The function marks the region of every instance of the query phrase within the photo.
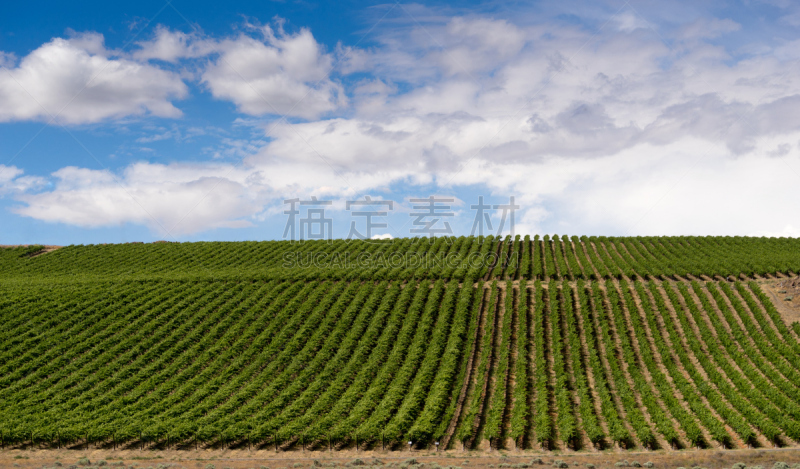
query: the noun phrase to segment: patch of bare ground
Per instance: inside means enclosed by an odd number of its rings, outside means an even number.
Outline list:
[[[654,423],[650,414],[650,410],[643,404],[640,393],[643,392],[653,392],[652,383],[649,389],[638,389],[630,373],[629,366],[626,360],[622,358],[622,342],[614,320],[612,316],[613,314],[605,288],[601,288],[605,294],[603,299],[606,304],[606,310],[609,316],[607,321],[616,349],[615,353],[621,366],[626,381],[634,396],[637,406],[641,411],[648,425],[652,430],[655,437],[659,448],[669,448],[670,445],[658,430]],[[612,284],[619,291],[615,280]],[[644,370],[640,370],[644,373]]]
[[[333,451],[305,451],[297,450],[277,453],[270,450],[227,449],[223,450],[100,450],[49,450],[37,449],[0,451],[0,467],[16,467],[29,469],[55,466],[57,461],[64,467],[77,464],[80,459],[87,458],[93,463],[105,460],[107,464],[123,462],[125,466],[154,467],[163,464],[176,468],[201,469],[211,464],[220,469],[225,468],[237,469],[258,468],[278,469],[349,466],[358,458],[366,464],[396,465],[413,458],[420,464],[474,468],[493,468],[503,464],[530,463],[533,458],[542,458],[542,464],[531,467],[548,468],[557,459],[563,460],[571,467],[584,467],[591,463],[598,469],[615,469],[615,463],[625,460],[638,463],[652,462],[655,469],[669,469],[698,466],[710,469],[725,469],[739,462],[749,466],[771,467],[775,462],[800,463],[800,448],[778,448],[771,449],[704,450],[601,452],[575,452],[567,453],[531,451],[459,451],[384,451],[380,450],[360,451],[349,450]]]
[[[695,356],[693,351],[689,346],[685,335],[686,333],[680,325],[677,314],[670,300],[667,296],[662,284],[657,284],[657,289],[661,295],[665,303],[669,315],[669,319],[674,325],[681,342],[678,344],[672,343],[669,336],[666,332],[666,327],[663,321],[668,319],[657,315],[657,319],[664,335],[665,339],[672,344],[673,348],[680,347],[685,350],[696,371],[702,376],[703,380],[702,384],[712,386],[719,392],[719,390],[708,378],[707,373]],[[756,435],[756,441],[760,447],[765,447],[773,446],[772,444],[756,427],[752,428]],[[679,368],[691,382],[691,378],[686,371],[677,356],[673,355]],[[720,392],[725,404],[729,408],[734,409],[730,402],[725,398],[724,394]],[[726,428],[731,435],[735,435],[727,425]],[[723,373],[722,375],[732,387],[730,381]],[[698,382],[693,384],[698,387]]]
[[[793,277],[791,278],[786,278],[766,280],[758,282],[762,289],[770,299],[786,325],[789,326],[794,322],[800,322],[800,277]],[[800,339],[793,330],[796,339]]]
[[[690,414],[694,413],[683,395],[674,384],[674,380],[669,371],[664,364],[663,360],[666,358],[677,364],[677,369],[685,380],[697,391],[689,375],[686,371],[680,364],[678,357],[674,353],[667,357],[661,356],[657,347],[653,334],[654,333],[650,328],[646,317],[642,309],[642,301],[649,301],[653,311],[657,308],[650,296],[644,299],[640,297],[637,291],[633,288],[632,293],[643,327],[643,331],[648,343],[653,356],[659,369],[666,379],[671,384],[680,405]],[[720,443],[712,439],[707,429],[698,420],[698,425],[702,431],[704,440],[715,448],[719,449],[723,449]],[[735,447],[740,448],[746,447],[745,443],[738,436],[731,428],[725,425],[726,430],[733,440]],[[724,421],[707,401],[707,399],[698,392],[697,393],[706,409],[711,412],[716,419],[724,424]],[[670,344],[669,337],[661,331],[656,332],[663,337],[666,342]],[[649,291],[645,289],[645,293],[649,296]],[[655,322],[659,323],[657,317]]]
[[[52,252],[63,247],[64,246],[52,245],[43,245],[43,249],[29,255],[28,257],[37,257],[44,254]],[[37,245],[31,245],[27,244],[25,245],[0,245],[0,248],[14,248],[35,246]]]

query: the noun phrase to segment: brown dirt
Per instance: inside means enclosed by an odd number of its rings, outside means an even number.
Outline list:
[[[795,322],[800,322],[800,277],[792,277],[794,278],[781,279],[762,280],[758,282],[762,289],[771,299],[781,317],[788,326]],[[792,300],[785,300],[790,297]]]
[[[44,254],[54,251],[63,247],[64,246],[52,245],[44,245],[44,249],[30,256],[31,257],[37,257]],[[33,245],[0,245],[0,248],[8,248],[27,247]]]
[[[542,458],[544,465],[531,467],[549,468],[555,459],[562,459],[572,467],[579,467],[591,463],[599,469],[615,469],[614,463],[621,461],[653,462],[656,469],[672,469],[678,467],[700,466],[710,469],[730,468],[734,463],[741,462],[749,466],[759,465],[769,468],[778,460],[790,464],[800,462],[800,448],[767,449],[652,451],[544,453],[536,451],[464,451],[456,450],[439,452],[427,451],[310,451],[303,452],[297,451],[276,453],[269,450],[198,450],[129,451],[91,450],[86,451],[70,450],[0,450],[0,467],[36,468],[51,467],[57,460],[66,467],[85,457],[94,462],[105,459],[109,464],[113,462],[124,462],[127,466],[154,467],[160,464],[170,464],[188,469],[203,468],[210,463],[220,469],[226,468],[237,469],[264,467],[275,469],[299,467],[310,468],[317,460],[324,465],[335,464],[341,466],[358,458],[368,462],[374,457],[386,464],[392,463],[397,464],[413,457],[420,463],[467,468],[479,468],[494,467],[503,463],[514,464],[523,462],[528,463],[534,458]]]

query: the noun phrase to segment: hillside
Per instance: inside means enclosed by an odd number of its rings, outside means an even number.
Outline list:
[[[260,446],[288,450],[301,448],[404,447],[487,447],[596,450],[607,448],[741,448],[749,446],[796,446],[800,440],[800,324],[785,322],[766,289],[800,271],[800,240],[726,237],[570,238],[499,239],[485,238],[404,239],[376,242],[324,242],[178,243],[72,246],[41,254],[36,247],[0,249],[0,439],[5,446],[195,447]]]
[[[574,237],[557,236],[515,238],[471,237],[412,238],[363,241],[300,241],[163,243],[69,246],[44,255],[35,255],[42,245],[0,250],[0,267],[5,278],[76,280],[80,278],[183,279],[342,280],[381,280],[493,278],[534,279],[554,278],[583,279],[660,276],[747,276],[800,272],[800,239],[783,238],[711,237]]]

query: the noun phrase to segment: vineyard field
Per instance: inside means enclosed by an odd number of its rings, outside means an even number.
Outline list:
[[[596,279],[695,276],[747,277],[780,273],[791,275],[800,272],[800,239],[785,238],[712,237],[600,237],[545,235],[507,238],[478,237],[407,238],[388,240],[345,240],[168,243],[68,246],[37,256],[37,252],[46,252],[43,246],[0,250],[0,270],[5,278],[36,279],[132,279],[301,280],[352,280],[366,281],[428,279],[463,280],[467,278],[543,280],[547,279],[592,280]]]
[[[292,450],[439,448],[453,450],[487,448],[562,450],[725,448],[800,446],[800,324],[786,321],[764,288],[800,273],[800,240],[779,238],[687,237],[589,238],[537,237],[404,239],[376,242],[328,242],[177,243],[71,246],[44,253],[36,246],[0,250],[0,442],[5,447],[75,447],[138,448],[253,447]],[[431,265],[390,261],[411,256],[419,259],[451,256],[453,260]],[[304,264],[297,259],[322,252],[325,262]],[[341,259],[360,256],[369,262],[349,265]]]

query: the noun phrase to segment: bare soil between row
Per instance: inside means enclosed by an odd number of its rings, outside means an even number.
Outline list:
[[[584,467],[591,462],[597,468],[615,468],[616,463],[622,461],[643,463],[652,462],[655,469],[699,466],[710,469],[730,468],[734,463],[741,462],[749,466],[760,465],[768,469],[776,462],[781,461],[791,465],[800,462],[800,448],[786,448],[737,449],[729,450],[631,451],[611,450],[595,452],[555,451],[551,452],[523,451],[484,451],[480,450],[462,451],[455,450],[438,452],[426,451],[361,451],[343,450],[331,452],[326,451],[286,452],[235,450],[144,450],[41,450],[37,449],[0,451],[0,467],[40,468],[53,466],[57,461],[66,466],[77,464],[80,458],[87,458],[94,464],[104,459],[109,463],[122,461],[127,466],[154,467],[160,464],[170,464],[174,467],[203,468],[212,463],[217,469],[229,468],[233,469],[266,467],[272,469],[302,467],[312,467],[317,460],[322,466],[344,465],[358,458],[369,464],[374,458],[385,464],[402,462],[412,458],[419,463],[447,466],[486,468],[507,464],[530,463],[533,458],[541,458],[544,464],[530,467],[552,467],[552,462],[558,459],[565,461],[572,467]]]

